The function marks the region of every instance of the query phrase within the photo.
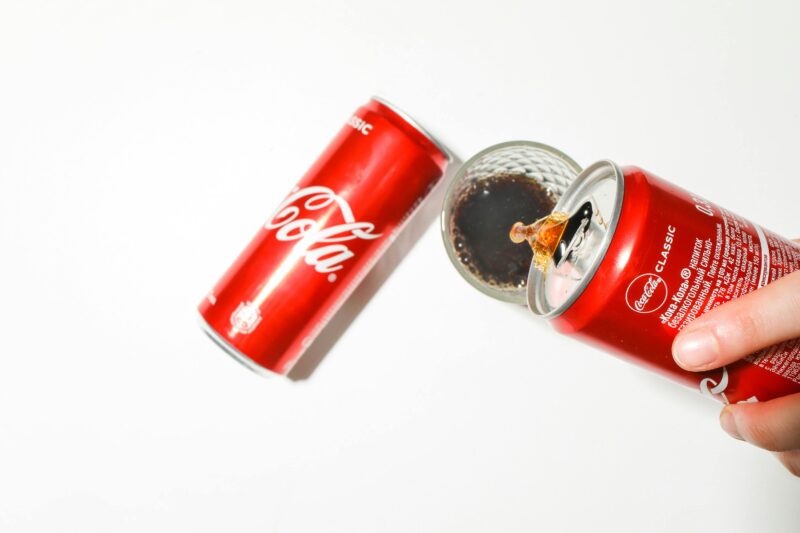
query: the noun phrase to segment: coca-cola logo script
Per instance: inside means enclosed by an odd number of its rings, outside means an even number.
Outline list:
[[[271,220],[264,225],[266,229],[277,230],[275,237],[281,241],[297,241],[292,252],[301,257],[319,273],[329,274],[328,279],[333,282],[337,277],[333,273],[343,268],[343,263],[355,255],[345,243],[356,239],[371,240],[381,237],[381,233],[375,233],[375,224],[356,221],[351,208],[346,200],[336,194],[329,188],[321,186],[310,186],[292,192],[277,209]],[[333,205],[337,208],[344,223],[326,226],[323,222],[334,218],[326,215],[322,222],[313,218],[299,218],[302,210],[309,212],[324,210]]]
[[[629,285],[626,292],[626,302],[630,309],[638,313],[650,313],[655,311],[661,307],[665,302],[667,298],[668,292],[666,284],[662,278],[656,274],[648,273],[635,277]]]

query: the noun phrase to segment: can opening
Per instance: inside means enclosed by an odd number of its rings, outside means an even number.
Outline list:
[[[623,199],[624,183],[622,172],[612,161],[600,161],[585,169],[565,192],[555,207],[554,212],[568,214],[568,221],[551,254],[542,257],[540,265],[532,264],[529,273],[527,288],[528,305],[534,314],[549,318],[556,316],[572,305],[592,278],[607,250],[616,228]],[[566,229],[571,224],[572,230]]]
[[[574,213],[567,213],[556,211],[526,226],[522,221],[516,223],[510,228],[509,239],[516,244],[527,243],[533,251],[533,266],[544,273],[552,262],[558,266],[574,254],[579,253],[592,227],[595,209],[591,201],[583,203]]]

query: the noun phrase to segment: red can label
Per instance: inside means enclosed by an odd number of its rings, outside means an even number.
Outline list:
[[[699,374],[683,371],[671,358],[671,344],[676,334],[697,317],[726,302],[745,294],[800,268],[800,247],[719,206],[668,183],[640,169],[629,167],[624,169],[625,191],[618,225],[608,250],[595,275],[577,301],[553,321],[555,327],[676,379],[727,402],[764,400],[800,391],[800,339],[791,340],[761,351],[723,369]]]

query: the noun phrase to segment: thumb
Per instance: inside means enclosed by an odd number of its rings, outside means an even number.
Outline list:
[[[672,348],[673,357],[678,365],[689,371],[703,371],[723,366],[766,347],[800,336],[800,270],[784,277],[757,290],[722,305],[691,322],[674,340]]]

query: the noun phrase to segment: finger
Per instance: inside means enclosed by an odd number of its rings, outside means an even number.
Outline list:
[[[800,393],[764,402],[734,404],[726,406],[720,414],[720,424],[727,433],[734,437],[771,451],[783,451],[800,450]]]
[[[778,459],[791,474],[800,477],[800,450],[793,450],[795,451],[779,452],[775,454]]]
[[[678,365],[688,370],[698,371],[716,368],[734,361],[768,346],[800,336],[800,270],[784,277],[757,290],[722,305],[691,322],[675,339],[672,347],[673,357]]]

